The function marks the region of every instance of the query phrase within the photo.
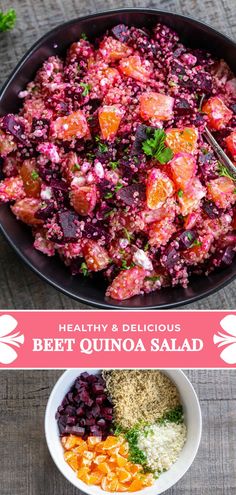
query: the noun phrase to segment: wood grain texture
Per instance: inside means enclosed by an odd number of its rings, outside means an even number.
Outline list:
[[[32,371],[1,371],[0,376],[0,423],[1,495],[79,495],[79,491],[74,488],[64,479],[55,466],[48,452],[44,437],[44,418],[45,408],[49,394],[52,388],[62,371],[34,370]],[[197,392],[200,400],[203,416],[203,433],[201,445],[197,456],[192,466],[188,472],[176,486],[166,492],[166,495],[234,495],[236,491],[236,370],[191,370],[186,372]]]
[[[58,24],[75,17],[101,10],[122,7],[149,7],[173,11],[198,18],[218,29],[232,38],[236,38],[236,18],[235,14],[236,8],[235,0],[183,0],[75,0],[0,0],[0,8],[6,10],[10,5],[16,9],[18,18],[16,26],[13,32],[0,35],[0,58],[1,62],[0,83],[3,83],[27,49],[42,35]],[[3,238],[0,238],[0,262],[1,266],[0,281],[0,308],[25,309],[81,309],[90,307],[74,301],[42,282],[38,277],[22,264]],[[235,309],[236,291],[236,281],[216,294],[187,307],[193,309]]]

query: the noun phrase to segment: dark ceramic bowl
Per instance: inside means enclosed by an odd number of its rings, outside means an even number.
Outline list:
[[[0,115],[11,112],[16,113],[21,103],[17,95],[35,75],[36,71],[49,56],[57,54],[62,55],[70,44],[79,38],[84,31],[90,40],[102,35],[107,29],[119,23],[141,27],[149,27],[158,22],[162,22],[177,31],[180,35],[182,40],[190,46],[203,48],[226,60],[234,72],[236,72],[236,43],[210,27],[193,19],[179,15],[156,10],[140,9],[120,9],[120,10],[104,12],[79,18],[60,25],[44,36],[29,50],[20,62],[2,89],[0,95]],[[142,296],[137,296],[125,301],[119,302],[105,297],[105,283],[100,277],[93,279],[77,276],[73,278],[60,260],[56,258],[49,258],[34,249],[32,245],[32,235],[25,225],[17,221],[7,205],[1,205],[0,210],[0,219],[1,229],[10,244],[25,263],[46,281],[67,295],[81,301],[102,308],[129,309],[173,308],[179,305],[193,302],[209,295],[231,282],[236,277],[236,261],[230,266],[207,277],[200,276],[192,278],[187,289],[179,287],[161,290]]]

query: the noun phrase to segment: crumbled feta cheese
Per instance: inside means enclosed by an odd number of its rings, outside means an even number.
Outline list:
[[[104,179],[104,170],[102,164],[100,162],[96,162],[94,166],[94,170],[97,176],[102,179],[103,177]]]
[[[71,187],[76,186],[74,187],[78,186],[81,186],[85,184],[85,178],[83,177],[76,177],[78,176],[74,177],[71,183]]]
[[[156,424],[146,427],[140,431],[138,442],[138,447],[145,453],[147,460],[147,464],[149,468],[158,473],[168,470],[177,459],[178,458],[186,440],[186,427],[184,423],[179,424],[169,422],[162,424]]]
[[[40,195],[42,200],[44,201],[49,200],[51,199],[53,195],[52,188],[49,186],[47,186],[43,187],[43,185],[41,191]]]
[[[133,257],[133,262],[137,265],[147,270],[153,270],[153,266],[151,261],[148,257],[146,253],[141,249],[137,249],[134,254]]]

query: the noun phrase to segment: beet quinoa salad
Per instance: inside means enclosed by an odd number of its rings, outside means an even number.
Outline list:
[[[187,430],[184,420],[184,414],[178,391],[175,385],[165,374],[158,370],[129,370],[104,370],[97,375],[84,372],[79,375],[59,406],[56,413],[56,418],[65,460],[74,471],[79,479],[88,485],[96,485],[106,492],[136,492],[153,485],[155,480],[159,478],[163,472],[167,471],[174,465],[181,453],[187,438]]]
[[[169,286],[179,285],[186,287],[192,274],[208,275],[211,271],[232,263],[236,247],[236,181],[218,160],[209,144],[204,140],[204,129],[207,125],[232,161],[236,161],[236,79],[224,61],[214,59],[210,54],[198,49],[190,49],[181,43],[177,34],[165,25],[157,24],[152,31],[121,25],[115,26],[101,38],[92,43],[84,35],[70,46],[64,58],[52,55],[38,71],[35,78],[19,95],[22,100],[21,109],[17,115],[9,114],[0,118],[0,151],[4,178],[0,184],[0,198],[2,202],[10,202],[12,211],[17,218],[32,228],[34,248],[49,256],[58,255],[74,275],[93,276],[94,272],[101,272],[108,283],[106,295],[114,299],[121,300]]]

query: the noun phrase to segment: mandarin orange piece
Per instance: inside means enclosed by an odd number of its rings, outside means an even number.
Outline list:
[[[73,138],[80,139],[89,135],[89,130],[86,118],[84,114],[81,110],[76,110],[78,111],[74,112],[67,116],[59,117],[52,123],[52,131],[55,135],[57,139],[69,141],[75,139]]]
[[[170,163],[171,173],[172,171],[172,177],[175,184],[178,189],[185,190],[190,185],[193,178],[196,172],[197,167],[195,158],[191,154],[187,153],[179,153],[173,157]]]
[[[73,448],[73,452],[74,452],[79,455],[82,455],[85,450],[87,449],[87,445],[86,442],[82,441],[82,443],[78,446]]]
[[[104,269],[109,265],[110,261],[110,259],[107,250],[97,242],[92,240],[88,240],[90,241],[87,241],[83,249],[83,253],[88,270],[95,271],[99,271]]]
[[[106,440],[103,443],[103,449],[106,450],[111,450],[119,446],[120,446],[123,441],[124,440],[120,437],[112,436],[108,436]]]
[[[231,154],[234,160],[235,159],[236,161],[236,131],[234,131],[226,137],[225,141],[227,148]]]
[[[221,177],[211,180],[207,185],[207,189],[209,198],[215,202],[217,206],[221,208],[225,208],[230,205],[234,203],[236,199],[235,190],[235,182],[231,179],[227,177]]]
[[[23,162],[23,163],[20,169],[20,175],[22,179],[25,191],[27,196],[34,197],[38,197],[40,196],[41,186],[41,179],[36,169],[36,160],[32,159],[28,159]]]
[[[144,282],[145,276],[146,278],[147,272],[143,268],[136,266],[135,267],[122,271],[116,276],[107,290],[106,295],[111,297],[117,300],[122,300],[127,299],[135,295],[139,294]]]
[[[102,463],[98,464],[97,468],[98,470],[106,475],[110,473],[111,473],[111,469],[108,463],[106,462],[100,462]]]
[[[78,470],[77,475],[77,477],[86,483],[88,482],[88,478],[89,474],[90,471],[88,467],[82,467]]]
[[[146,189],[147,203],[148,208],[152,209],[156,209],[162,206],[168,197],[172,196],[174,193],[174,184],[166,174],[158,169],[153,168],[150,172],[148,176]]]
[[[101,442],[101,437],[90,436],[89,438],[88,436],[87,443],[89,447],[93,447]]]
[[[188,127],[181,129],[177,128],[173,128],[166,131],[166,145],[172,150],[174,154],[177,153],[184,152],[192,154],[197,151],[198,141],[198,130],[193,127]]]
[[[113,457],[114,457],[114,462],[116,462],[116,464],[120,467],[124,467],[127,463],[128,462],[126,457],[123,456],[119,454],[115,454]],[[110,459],[113,460],[112,458]]]
[[[173,115],[174,98],[160,93],[152,92],[143,93],[140,97],[140,115],[144,120],[148,120],[163,121],[171,119]]]
[[[119,60],[128,56],[132,54],[133,53],[133,49],[122,42],[112,37],[108,37],[104,39],[104,40],[100,45],[99,51],[100,51],[103,57],[106,62],[113,62],[117,60]]]
[[[135,478],[130,485],[128,490],[129,492],[133,492],[137,491],[142,490],[143,486],[143,484],[141,480],[137,478]]]
[[[35,214],[40,207],[41,203],[40,199],[34,198],[27,198],[26,196],[26,198],[16,201],[14,205],[11,208],[15,216],[20,220],[28,225],[34,226],[43,224],[43,221],[35,217]]]
[[[105,141],[106,140],[110,141],[114,139],[116,135],[122,118],[124,113],[122,108],[118,106],[112,105],[111,106],[105,105],[99,109],[98,115],[100,128],[101,128],[102,137]]]
[[[120,447],[119,450],[119,454],[122,456],[127,457],[129,452],[129,446],[128,442],[124,442]]]
[[[118,478],[119,482],[123,483],[127,483],[127,482],[131,481],[132,477],[132,474],[126,469],[122,467],[120,467],[116,469],[116,471]]]
[[[190,186],[187,191],[182,191],[181,196],[179,193],[177,197],[179,203],[182,215],[185,216],[191,213],[195,210],[200,206],[201,199],[205,196],[206,192],[205,188],[202,185],[200,181],[196,176],[192,181]]]
[[[62,441],[63,445],[66,450],[70,450],[75,447],[82,444],[83,442],[82,438],[75,435],[70,435],[66,437],[63,437]],[[85,444],[86,446],[86,442],[84,442]]]
[[[121,60],[119,66],[122,73],[128,77],[130,77],[144,83],[148,81],[150,78],[152,70],[152,66],[151,65],[148,61],[142,60],[141,59],[139,55],[131,55],[131,56]]]
[[[70,202],[76,212],[82,216],[86,216],[90,214],[94,209],[96,205],[97,197],[97,190],[96,185],[79,186],[72,185],[70,196]]]
[[[110,492],[116,492],[118,488],[119,484],[119,482],[117,478],[115,477],[112,478],[114,479],[109,479],[107,476],[102,479],[102,481],[101,486],[103,490]]]
[[[103,477],[103,473],[100,472],[96,470],[93,470],[88,476],[87,480],[87,484],[94,485],[100,485],[102,481]]]
[[[106,462],[107,456],[104,454],[99,454],[101,455],[97,455],[94,459],[94,464],[97,464],[98,465],[104,462],[105,460]]]
[[[1,181],[0,184],[0,201],[2,202],[6,202],[10,201],[23,199],[26,195],[22,179],[20,176],[16,176],[18,177],[8,177]]]
[[[77,471],[78,467],[78,458],[76,454],[71,451],[67,451],[64,453],[64,457],[66,461],[74,471]]]
[[[219,97],[211,97],[204,103],[202,107],[202,111],[207,115],[208,119],[209,125],[212,129],[217,130],[223,129],[231,119],[233,115],[233,113],[225,104]]]

